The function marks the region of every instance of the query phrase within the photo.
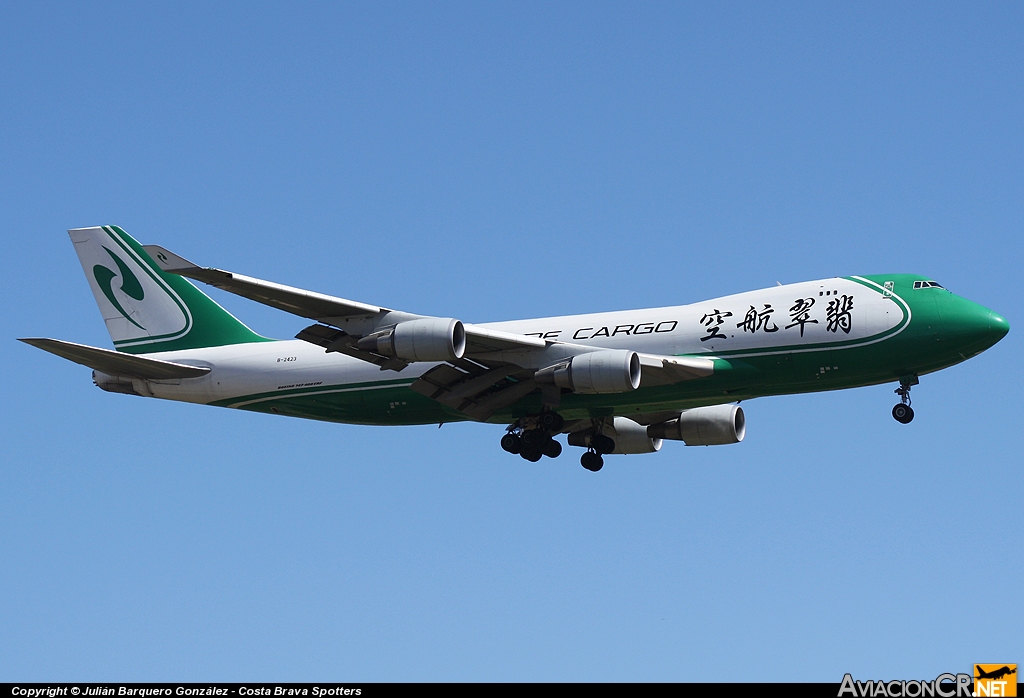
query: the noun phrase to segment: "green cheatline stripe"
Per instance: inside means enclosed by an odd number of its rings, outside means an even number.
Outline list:
[[[909,324],[911,316],[909,307],[905,300],[892,291],[889,296],[895,300],[903,313],[903,318],[896,326],[875,335],[859,339],[844,340],[807,345],[791,345],[776,347],[755,348],[742,350],[729,350],[715,353],[715,356],[726,358],[732,357],[765,356],[786,353],[809,353],[840,348],[850,348],[875,343],[902,332]],[[881,287],[874,283],[859,277],[842,277],[860,284],[870,289],[882,294]],[[687,354],[690,356],[703,357],[699,354]]]
[[[414,381],[407,378],[354,384],[320,385],[271,391],[239,396],[208,403],[213,406],[234,407],[244,404],[312,394],[318,394],[342,392],[351,392],[363,390],[374,390],[392,387],[405,387],[411,385]]]

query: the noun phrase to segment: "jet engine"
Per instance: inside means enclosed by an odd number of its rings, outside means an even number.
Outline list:
[[[611,440],[615,446],[612,450],[598,449],[604,453],[621,454],[636,454],[651,453],[659,451],[662,445],[662,439],[651,437],[648,433],[648,428],[624,417],[614,417],[610,428],[606,427],[602,433],[602,437]],[[599,446],[596,442],[592,443],[597,434],[592,430],[569,433],[568,440],[569,445],[586,447]]]
[[[94,384],[103,390],[109,392],[119,393],[142,396],[152,396],[152,391],[149,389],[147,381],[142,379],[123,376],[110,375],[93,369],[92,375]]]
[[[426,361],[447,361],[462,358],[466,347],[466,336],[463,324],[458,320],[447,318],[424,318],[400,323],[392,328],[363,337],[356,343],[359,348],[385,356],[398,358],[409,362]]]
[[[574,356],[568,361],[538,371],[535,375],[535,380],[539,383],[553,384],[580,394],[606,394],[627,392],[640,387],[641,369],[638,353],[627,350],[600,350]]]
[[[684,441],[688,446],[703,445],[721,445],[741,442],[745,435],[745,415],[740,405],[729,404],[696,408],[684,411],[675,419],[647,427],[646,433],[652,438]]]

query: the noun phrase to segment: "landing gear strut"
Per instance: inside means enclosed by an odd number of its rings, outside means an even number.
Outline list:
[[[916,376],[908,378],[902,378],[900,382],[900,387],[894,391],[900,398],[900,403],[893,407],[892,412],[894,419],[903,424],[908,424],[914,419],[914,411],[911,406],[910,390],[912,386],[918,383]]]
[[[551,411],[543,411],[537,419],[538,425],[542,429],[552,433],[558,433],[562,428],[564,424],[564,420],[558,413]]]
[[[581,465],[586,469],[593,472],[598,472],[604,465],[602,454],[612,453],[615,449],[616,445],[614,439],[602,434],[594,434],[590,439],[589,448],[581,457]]]
[[[564,424],[564,420],[558,413],[546,411],[537,416],[520,420],[516,423],[509,426],[507,432],[501,439],[501,448],[507,452],[520,455],[524,459],[531,462],[537,462],[544,456],[555,458],[561,454],[562,450],[561,444],[553,438],[553,434],[557,434]]]

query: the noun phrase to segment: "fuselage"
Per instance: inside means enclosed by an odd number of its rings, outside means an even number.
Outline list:
[[[909,379],[956,364],[992,346],[1008,332],[1008,323],[993,311],[954,294],[921,276],[897,274],[837,278],[773,287],[680,306],[491,323],[480,326],[548,339],[553,362],[562,343],[672,356],[693,356],[714,359],[714,374],[704,378],[632,391],[607,395],[564,394],[558,412],[567,419],[648,414],[775,395],[833,390]],[[136,391],[156,397],[336,422],[388,425],[454,422],[468,417],[409,389],[410,384],[436,364],[414,363],[399,372],[381,370],[376,366],[297,339],[148,354],[154,358],[211,367],[203,378],[138,382]],[[506,423],[541,409],[541,397],[535,393],[494,414],[488,421]],[[516,360],[511,353],[494,355],[495,360]]]

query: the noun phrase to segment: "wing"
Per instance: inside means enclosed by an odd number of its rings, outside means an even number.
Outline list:
[[[714,361],[706,358],[685,356],[665,356],[639,353],[642,370],[641,387],[650,387],[667,385],[709,376],[714,373]]]
[[[284,311],[331,325],[353,318],[373,317],[388,309],[317,293],[212,268],[201,267],[158,245],[146,245],[145,249],[163,271],[195,279],[230,292]]]
[[[372,359],[369,351],[346,351],[345,347],[385,326],[428,317],[322,294],[213,268],[201,267],[160,246],[148,244],[145,249],[163,271],[195,279],[232,293],[299,316],[315,320],[319,323],[341,330],[345,336],[330,333],[322,329],[307,328],[297,337],[324,346],[336,342],[331,350],[344,352],[390,369],[400,370],[409,363],[398,361],[386,366],[385,362]],[[548,343],[538,338],[465,324],[466,356],[484,355],[493,352],[544,348]]]
[[[467,355],[483,357],[490,353],[520,350],[543,349],[554,342],[548,342],[539,338],[466,324],[465,328],[467,341]]]
[[[534,379],[536,371],[571,359],[573,355],[595,351],[596,347],[553,341],[455,321],[464,333],[464,349],[449,356],[429,359],[414,358],[391,349],[403,323],[438,321],[443,319],[409,313],[304,290],[213,268],[201,267],[159,246],[151,245],[144,248],[163,271],[202,281],[227,291],[317,322],[298,333],[297,338],[322,346],[327,352],[339,352],[379,366],[383,370],[401,371],[414,361],[439,362],[411,385],[412,389],[481,421],[538,389],[542,391],[544,405],[557,405],[560,393],[553,385],[539,385]],[[640,354],[643,387],[671,384],[711,375],[715,364],[709,359]]]

